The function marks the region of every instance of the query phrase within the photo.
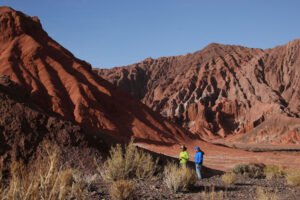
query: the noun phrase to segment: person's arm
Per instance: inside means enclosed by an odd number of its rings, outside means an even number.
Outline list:
[[[187,160],[189,160],[189,157],[188,152],[185,152],[185,154],[184,158]]]
[[[199,158],[199,153],[196,153],[195,158],[195,163],[197,164],[201,163],[199,162],[200,156]]]
[[[201,151],[199,154],[199,163],[202,163],[203,159],[203,153]]]

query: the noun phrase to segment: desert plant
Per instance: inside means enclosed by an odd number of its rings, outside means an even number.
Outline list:
[[[257,199],[260,200],[279,200],[281,199],[277,196],[276,192],[269,192],[265,190],[260,187],[258,187],[256,192],[257,194]]]
[[[240,174],[248,178],[263,178],[264,176],[264,172],[263,170],[265,166],[261,164],[250,163],[248,164],[241,163],[237,164],[229,171],[235,174]]]
[[[213,186],[211,187],[208,188],[210,189],[205,188],[205,190],[200,193],[201,199],[202,200],[223,200],[224,196],[224,192],[222,191],[217,192],[215,191],[215,187]]]
[[[286,181],[287,179],[288,184],[298,187],[300,187],[300,170],[295,170],[293,171],[289,171],[286,176]]]
[[[110,156],[104,163],[103,167],[97,164],[98,165],[98,169],[103,178],[107,181],[112,181],[128,179],[132,178],[149,179],[153,178],[158,169],[157,164],[158,160],[154,161],[153,157],[148,153],[142,150],[139,150],[133,143],[133,138],[130,143],[123,149],[121,145],[117,144],[116,146],[111,148],[110,152]]]
[[[273,165],[269,165],[271,166],[266,166],[264,169],[264,173],[267,179],[278,178],[283,178],[285,176],[285,172],[281,166]]]
[[[135,196],[134,186],[132,182],[127,180],[118,180],[114,182],[113,183],[110,190],[110,195],[113,199],[120,200],[126,200],[135,199],[136,194]]]
[[[27,167],[22,161],[16,162],[12,162],[10,165],[10,171],[11,177],[8,184],[4,186],[4,189],[0,191],[0,195],[1,199],[6,200],[12,199],[17,200],[22,199],[26,200],[37,199],[52,200],[57,199],[84,199],[87,192],[85,189],[85,185],[81,179],[81,175],[78,170],[69,168],[70,169],[64,169],[60,161],[60,151],[58,147],[54,145],[45,144],[44,148],[43,146],[45,155],[42,156],[38,163],[36,169],[32,169]]]
[[[231,172],[227,173],[226,173],[221,176],[221,177],[223,181],[226,185],[231,185],[235,183],[236,179],[236,175],[233,173],[229,173]]]
[[[195,171],[190,169],[187,167],[180,167],[177,165],[173,163],[169,163],[165,166],[164,173],[164,180],[168,188],[175,192],[186,190],[190,189],[195,183],[197,179],[197,177]]]

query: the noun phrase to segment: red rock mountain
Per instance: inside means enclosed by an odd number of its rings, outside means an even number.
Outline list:
[[[40,149],[41,144],[48,142],[54,143],[62,147],[65,152],[71,154],[72,158],[67,160],[72,160],[72,162],[79,163],[79,161],[86,163],[87,168],[91,166],[92,161],[96,151],[99,159],[104,159],[108,153],[109,149],[109,144],[114,141],[108,137],[103,137],[103,134],[99,134],[95,135],[85,130],[78,125],[56,116],[50,115],[44,112],[31,103],[29,94],[21,87],[14,82],[10,80],[8,76],[0,75],[0,160],[0,166],[7,170],[7,165],[12,161],[18,160],[21,158],[27,161],[34,159],[37,155]]]
[[[71,53],[49,37],[42,27],[37,17],[31,17],[7,7],[0,7],[0,74],[5,75],[9,75],[11,79],[24,88],[30,94],[28,98],[37,106],[44,111],[60,116],[68,120],[79,123],[83,127],[90,131],[111,135],[120,140],[128,140],[133,134],[138,142],[165,144],[166,143],[171,144],[178,143],[182,140],[188,141],[194,137],[191,133],[180,127],[168,121],[160,115],[156,113],[143,104],[105,80],[101,78],[93,72],[91,66],[87,63],[74,57]]]
[[[109,69],[95,69],[99,75],[133,95],[154,110],[171,119],[193,132],[198,134],[207,139],[225,138],[243,142],[264,143],[300,143],[300,40],[294,40],[285,45],[266,50],[219,44],[211,44],[202,50],[185,56],[163,57],[156,59],[149,58],[141,62],[128,66]]]
[[[47,138],[71,149],[68,153],[73,152],[73,146],[79,146],[80,150],[70,154],[70,160],[79,159],[86,164],[86,160],[94,160],[83,158],[93,155],[83,149],[94,145],[103,152],[107,152],[107,142],[111,141],[111,137],[106,137],[106,134],[111,135],[120,140],[128,140],[133,134],[138,144],[160,153],[174,156],[178,156],[178,143],[187,145],[189,150],[196,145],[201,147],[205,152],[205,166],[217,169],[228,169],[238,162],[256,162],[270,164],[279,164],[293,168],[299,168],[299,156],[295,154],[252,153],[210,144],[199,139],[199,135],[194,134],[169,121],[122,90],[95,74],[89,64],[76,58],[69,52],[49,37],[36,17],[32,18],[22,13],[6,7],[0,7],[0,115],[0,164],[15,157],[29,157],[33,155],[42,139]],[[190,151],[191,160],[194,154]],[[290,116],[285,119],[290,120]]]

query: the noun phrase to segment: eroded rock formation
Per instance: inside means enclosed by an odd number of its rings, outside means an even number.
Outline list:
[[[239,141],[261,143],[299,143],[300,133],[300,40],[294,40],[285,45],[270,49],[263,50],[231,45],[211,44],[200,51],[183,56],[165,57],[156,59],[148,58],[142,62],[127,66],[108,69],[94,69],[99,75],[133,95],[151,108],[193,132],[198,134],[207,139],[226,138],[236,138],[243,136]]]

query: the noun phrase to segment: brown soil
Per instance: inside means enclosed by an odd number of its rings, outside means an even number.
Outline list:
[[[257,199],[257,188],[260,187],[264,190],[270,192],[275,193],[280,199],[289,200],[297,200],[300,195],[300,189],[293,186],[287,184],[286,180],[282,179],[274,179],[270,180],[264,179],[251,179],[238,176],[237,180],[235,185],[229,186],[225,185],[220,176],[216,176],[209,178],[205,178],[202,180],[197,182],[195,186],[191,191],[185,192],[173,193],[168,189],[163,181],[152,181],[134,180],[135,189],[138,199],[149,199],[153,200],[172,199],[200,200],[206,200],[201,197],[201,192],[214,190],[216,192],[223,192],[223,199],[226,200],[241,200],[239,199],[248,200]],[[93,194],[91,199],[110,199],[109,192],[110,184],[100,181],[99,181],[93,185]],[[218,197],[217,195],[214,197]]]

